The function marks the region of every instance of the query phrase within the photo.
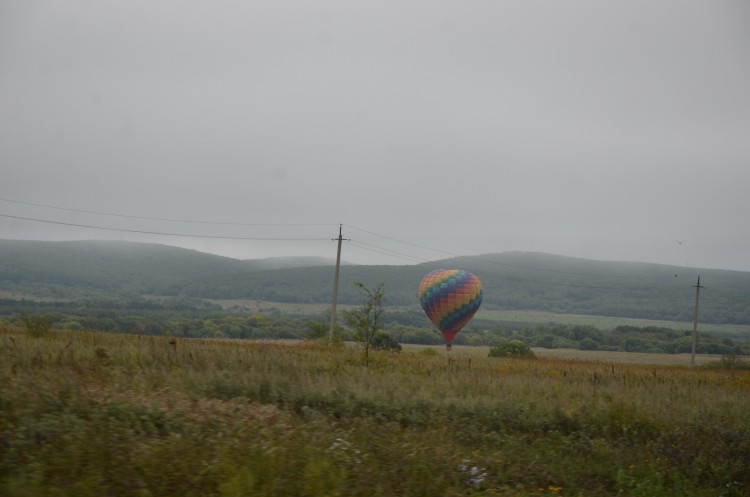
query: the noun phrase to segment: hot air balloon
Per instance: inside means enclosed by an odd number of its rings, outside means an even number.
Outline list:
[[[472,318],[480,306],[482,301],[483,295],[480,281],[475,275],[467,271],[458,269],[444,269],[431,272],[424,277],[419,286],[418,296],[421,305],[428,317],[438,328],[445,338],[447,351],[451,349],[451,344],[456,335]]]

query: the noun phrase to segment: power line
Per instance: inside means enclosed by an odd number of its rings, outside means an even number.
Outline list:
[[[155,235],[192,238],[258,241],[286,241],[290,242],[313,241],[329,241],[329,238],[274,237],[247,237],[193,234],[119,228],[74,223],[11,215],[0,213],[0,217],[58,225],[100,230],[133,233]],[[510,281],[524,283],[530,283],[542,285],[586,289],[617,290],[620,288],[614,286],[592,285],[562,282],[544,281],[490,271],[505,278]],[[413,262],[433,264],[439,267],[449,267],[445,264],[437,261],[431,261],[404,253],[358,241],[350,241],[350,243],[358,248]],[[610,276],[584,273],[579,273],[523,266],[470,256],[457,256],[481,262],[495,264],[519,269],[543,271],[569,275]],[[358,228],[360,231],[407,244],[440,252],[439,250],[399,240],[395,238],[382,235]],[[292,226],[297,224],[288,224],[284,226]],[[149,218],[163,220],[163,218]]]
[[[392,237],[380,234],[350,225],[347,225],[347,227],[369,234],[382,238],[391,240],[400,243],[413,246],[419,248],[425,249],[444,254],[456,257],[460,257],[461,255],[450,252],[442,250],[432,248],[427,246],[416,244],[411,242],[405,241]]]
[[[641,276],[635,275],[614,275],[574,272],[518,265],[484,258],[473,256],[464,256],[391,237],[353,226],[346,225],[350,228],[375,236],[405,244],[475,261],[509,267],[516,269],[528,270],[575,276],[583,276],[613,278],[636,278]],[[499,275],[511,281],[518,282],[583,289],[604,290],[620,290],[617,286],[596,285],[573,283],[543,281],[495,272],[492,273]],[[439,267],[448,267],[450,266],[436,261],[426,260],[418,257],[384,248],[353,241],[352,244],[363,249],[407,260],[407,258],[417,261],[434,264]]]
[[[349,225],[346,225],[350,228],[379,237],[400,243],[441,253],[455,257],[463,258],[486,263],[532,271],[547,272],[567,275],[612,278],[633,278],[639,276],[627,275],[621,275],[601,274],[559,270],[513,264],[475,256],[462,255],[417,244],[392,237],[380,234]],[[420,259],[415,257],[413,259]]]
[[[543,281],[490,271],[484,271],[503,277],[510,281],[525,283],[531,283],[550,286],[558,286],[583,289],[617,290],[621,287],[614,286],[594,285],[561,282]],[[432,264],[438,267],[447,268],[453,267],[439,262],[422,259],[406,254],[352,240],[351,244],[360,248],[382,254],[406,260],[409,259],[424,263]],[[471,258],[484,262],[496,262],[479,258]],[[559,271],[552,271],[554,272],[577,275],[575,273],[570,273]],[[517,268],[523,268],[522,266],[518,266],[510,265]]]
[[[501,266],[530,271],[535,271],[574,276],[582,276],[600,278],[612,278],[623,279],[642,278],[642,275],[588,273],[519,265],[475,256],[462,255],[414,243],[389,236],[380,234],[351,225],[346,225],[350,228],[378,237],[419,248],[425,249],[455,257]],[[617,290],[619,287],[611,286],[542,281],[494,272],[495,275],[500,275],[513,281],[587,289]],[[384,248],[366,244],[360,241],[358,244],[360,248],[402,259],[428,263],[447,268],[452,266]],[[721,282],[726,286],[738,291],[746,292],[750,290]],[[671,284],[661,285],[665,289],[675,287]]]
[[[359,248],[384,255],[408,261],[421,263],[426,262],[434,262],[429,260],[421,258],[400,252],[395,251],[381,247],[353,240],[350,244]]]
[[[246,237],[191,234],[117,228],[74,223],[11,215],[0,213],[2,217],[43,223],[110,231],[181,237],[242,240],[269,241],[321,241],[325,239],[311,238]],[[297,223],[238,223],[218,221],[198,221],[164,218],[152,216],[138,216],[108,212],[78,209],[0,198],[0,201],[66,211],[133,219],[201,224],[249,226],[326,226],[330,224],[322,223],[311,224]],[[447,267],[446,265],[400,252],[360,242],[353,242],[353,245],[363,249],[413,262],[434,263],[442,267]],[[461,255],[405,241],[359,228],[351,227],[362,232],[401,243],[457,257],[461,257]],[[513,266],[495,261],[485,260],[487,262]],[[479,258],[472,258],[478,260],[484,260]]]
[[[0,213],[0,217],[51,224],[102,230],[143,234],[183,237],[196,238],[221,239],[262,241],[328,241],[328,238],[290,238],[268,237],[247,237],[229,236],[209,235],[163,232],[106,227],[48,220],[18,216],[14,216]]]
[[[249,237],[194,234],[117,228],[58,221],[4,214],[0,214],[1,217],[44,223],[100,230],[179,237],[238,240],[267,241],[325,241],[325,238],[279,237]],[[636,278],[640,275],[614,274],[598,274],[519,265],[475,256],[467,256],[411,242],[381,234],[352,225],[346,225],[350,228],[374,236],[418,248],[475,261],[527,271],[534,271],[575,276],[582,276],[602,278]],[[109,212],[79,209],[1,198],[0,202],[5,202],[65,211],[133,219],[211,225],[250,226],[332,226],[336,223],[244,223],[221,221],[202,221],[156,217],[157,216],[139,216]],[[411,262],[433,264],[439,267],[449,267],[446,264],[359,241],[355,241],[351,244],[361,249]],[[542,281],[507,274],[495,273],[513,281],[592,289],[616,289],[616,287],[608,286]]]
[[[335,226],[337,223],[246,223],[222,221],[203,221],[141,216],[90,210],[78,209],[29,202],[0,198],[0,202],[4,202],[45,208],[64,211],[91,214],[114,217],[155,221],[177,222],[182,223],[216,225],[251,226]],[[13,216],[4,216],[8,218]]]

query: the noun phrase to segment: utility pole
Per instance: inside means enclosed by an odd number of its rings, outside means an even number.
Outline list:
[[[694,311],[694,324],[692,340],[691,365],[691,367],[695,367],[695,357],[697,341],[698,312],[699,306],[699,297],[700,289],[703,288],[700,283],[700,275],[698,277],[697,285],[694,286],[696,289],[695,306]]]
[[[329,342],[332,342],[334,336],[336,324],[336,314],[337,298],[340,266],[341,248],[343,239],[342,236],[342,225],[340,225],[338,239],[332,239],[338,241],[337,255],[333,288],[332,306],[331,313],[331,318],[329,334]]]

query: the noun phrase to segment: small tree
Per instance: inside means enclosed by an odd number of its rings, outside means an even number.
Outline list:
[[[327,339],[329,331],[329,327],[324,323],[317,321],[311,320],[306,323],[306,338],[313,340],[322,340]]]
[[[511,340],[490,349],[489,357],[501,357],[524,358],[535,358],[535,354],[526,344],[519,340]]]
[[[337,326],[334,332],[332,341],[329,341],[330,328],[328,324],[318,321],[311,320],[306,323],[306,328],[305,337],[310,340],[320,341],[322,342],[331,343],[338,346],[343,345],[342,330],[340,326]]]
[[[382,327],[384,312],[384,305],[385,295],[382,283],[377,285],[372,291],[359,282],[354,282],[356,286],[365,292],[365,301],[361,308],[349,311],[345,313],[345,320],[347,324],[353,328],[353,338],[364,347],[364,358],[365,366],[369,366],[369,351],[377,334]]]
[[[21,317],[21,321],[25,330],[30,336],[37,337],[42,337],[48,334],[54,321],[54,317],[47,315],[31,315],[23,314]]]
[[[383,350],[395,352],[400,352],[402,349],[401,345],[390,335],[384,332],[380,332],[375,335],[372,341],[372,348],[376,350]]]
[[[588,336],[579,342],[578,348],[581,350],[598,350],[600,344]]]

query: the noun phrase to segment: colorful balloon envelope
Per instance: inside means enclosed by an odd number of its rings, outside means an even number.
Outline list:
[[[418,296],[422,307],[430,320],[434,323],[443,334],[448,349],[458,332],[470,321],[481,305],[483,295],[480,281],[475,275],[467,271],[458,269],[445,269],[431,272],[424,277],[419,286]]]

